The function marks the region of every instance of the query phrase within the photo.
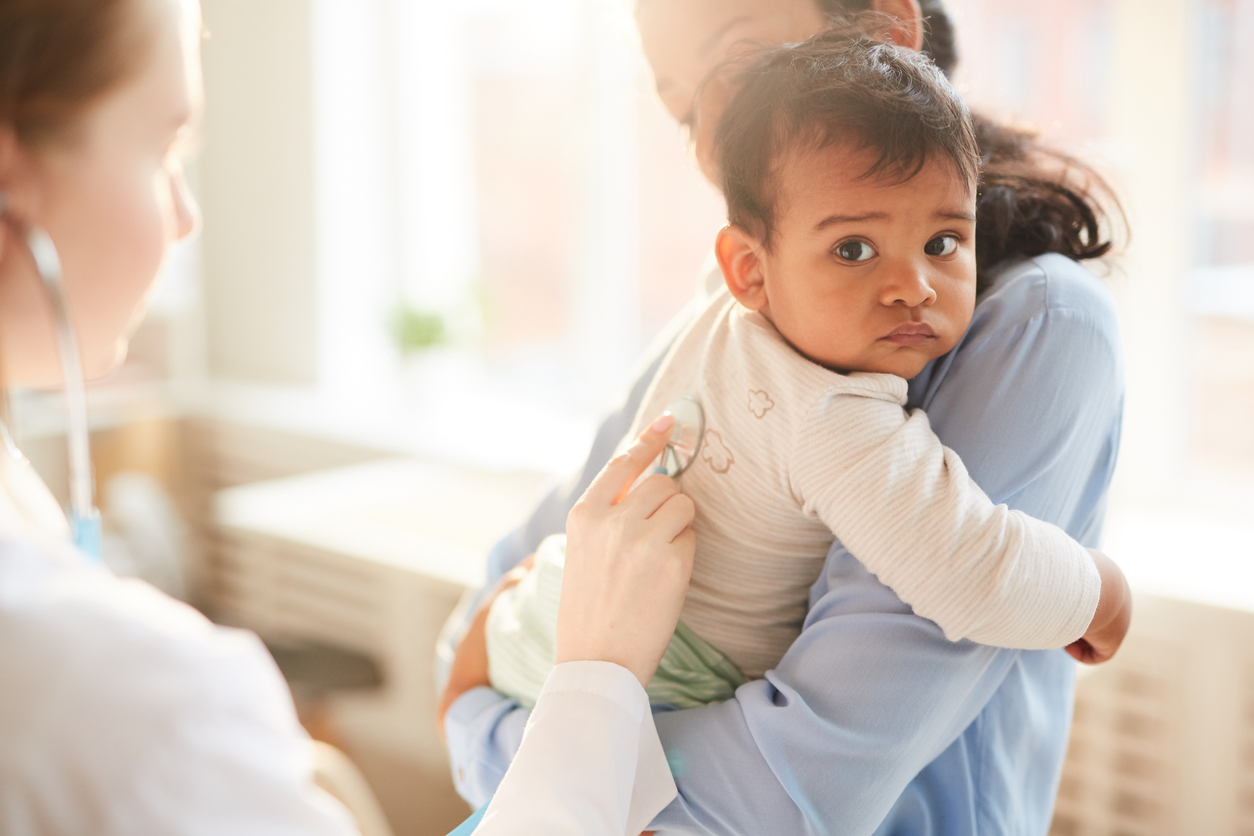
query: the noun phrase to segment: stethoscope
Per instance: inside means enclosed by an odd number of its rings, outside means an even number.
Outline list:
[[[684,397],[672,403],[667,409],[675,418],[668,443],[654,467],[654,473],[663,473],[673,478],[677,477],[690,467],[696,459],[701,447],[704,431],[704,412],[699,402],[693,397]]]
[[[65,299],[61,262],[52,240],[42,228],[9,221],[20,232],[30,252],[49,301],[55,322],[67,413],[67,433],[70,504],[68,518],[74,542],[81,551],[98,560],[101,554],[101,522],[99,513],[94,504],[94,482],[91,462],[84,377],[81,359]],[[8,214],[7,196],[0,191],[0,218]]]

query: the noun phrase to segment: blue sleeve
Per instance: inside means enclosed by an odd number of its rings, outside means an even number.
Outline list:
[[[679,764],[679,797],[654,821],[660,832],[737,834],[764,833],[872,834],[911,782],[979,717],[1015,666],[1021,652],[947,641],[935,625],[916,616],[837,543],[812,591],[812,606],[802,633],[776,669],[739,689],[733,701],[700,709],[657,715],[658,730],[672,763]],[[1075,264],[1055,265],[1046,262],[1022,273],[983,303],[967,339],[914,389],[941,439],[961,454],[975,479],[993,499],[1060,525],[1078,539],[1094,542],[1113,465],[1122,405],[1122,368],[1113,308],[1103,287]],[[1048,810],[1063,748],[1052,738],[1066,733],[1066,717],[1039,717],[1028,707],[1019,710],[1020,720],[1004,738],[987,733],[984,746],[1013,748],[1021,782],[1040,785],[1016,790],[1050,794],[1042,806]],[[892,829],[894,833],[974,833],[958,823],[963,799],[921,794],[935,809],[908,814],[916,826]],[[975,766],[959,761],[948,765],[968,773],[947,775],[948,793],[988,800]],[[1068,679],[1056,677],[1028,684],[1045,703],[1066,707],[1069,701],[1040,690],[1070,686]],[[1045,831],[1049,819],[1016,829]],[[993,751],[985,759],[998,762],[1005,752]]]
[[[1124,391],[1121,341],[1114,301],[1106,287],[1074,261],[1051,254],[1022,264],[982,302],[962,344],[910,383],[910,405],[924,408],[943,443],[959,454],[975,481],[994,499],[1061,527],[1086,545],[1096,546],[1100,538],[1106,494],[1118,450]]]

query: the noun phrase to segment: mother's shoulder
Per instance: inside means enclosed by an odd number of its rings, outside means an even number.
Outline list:
[[[1050,253],[1018,261],[1008,262],[993,270],[996,274],[991,287],[978,302],[971,326],[971,332],[988,332],[1025,326],[1034,321],[1052,318],[1085,324],[1114,338],[1118,332],[1118,316],[1113,296],[1106,284],[1081,263],[1057,253]]]

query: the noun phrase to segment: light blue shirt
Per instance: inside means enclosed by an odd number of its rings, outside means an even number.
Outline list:
[[[963,835],[1046,833],[1069,732],[1075,665],[1063,651],[1012,651],[945,639],[937,625],[917,616],[837,542],[811,592],[811,606],[801,634],[774,671],[739,688],[731,702],[685,711],[658,711],[656,721],[680,794],[653,824],[662,833]],[[977,307],[969,329],[954,351],[933,362],[910,384],[910,406],[924,408],[941,440],[960,455],[974,479],[994,500],[1060,526],[1085,545],[1098,544],[1118,446],[1124,389],[1119,329],[1113,300],[1105,286],[1079,264],[1056,254],[1007,265]],[[529,712],[489,688],[476,688],[455,701],[445,718],[455,782],[463,797],[479,805],[492,794],[517,748]],[[548,496],[525,525],[502,540],[489,556],[489,586],[549,534],[563,531],[566,514],[625,432],[661,358],[635,384],[625,405],[602,425],[580,479]]]

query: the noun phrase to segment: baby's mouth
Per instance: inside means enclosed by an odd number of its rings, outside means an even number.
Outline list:
[[[879,339],[893,344],[906,346],[911,345],[919,345],[935,339],[936,335],[933,328],[927,323],[912,323],[903,323],[887,335]]]

